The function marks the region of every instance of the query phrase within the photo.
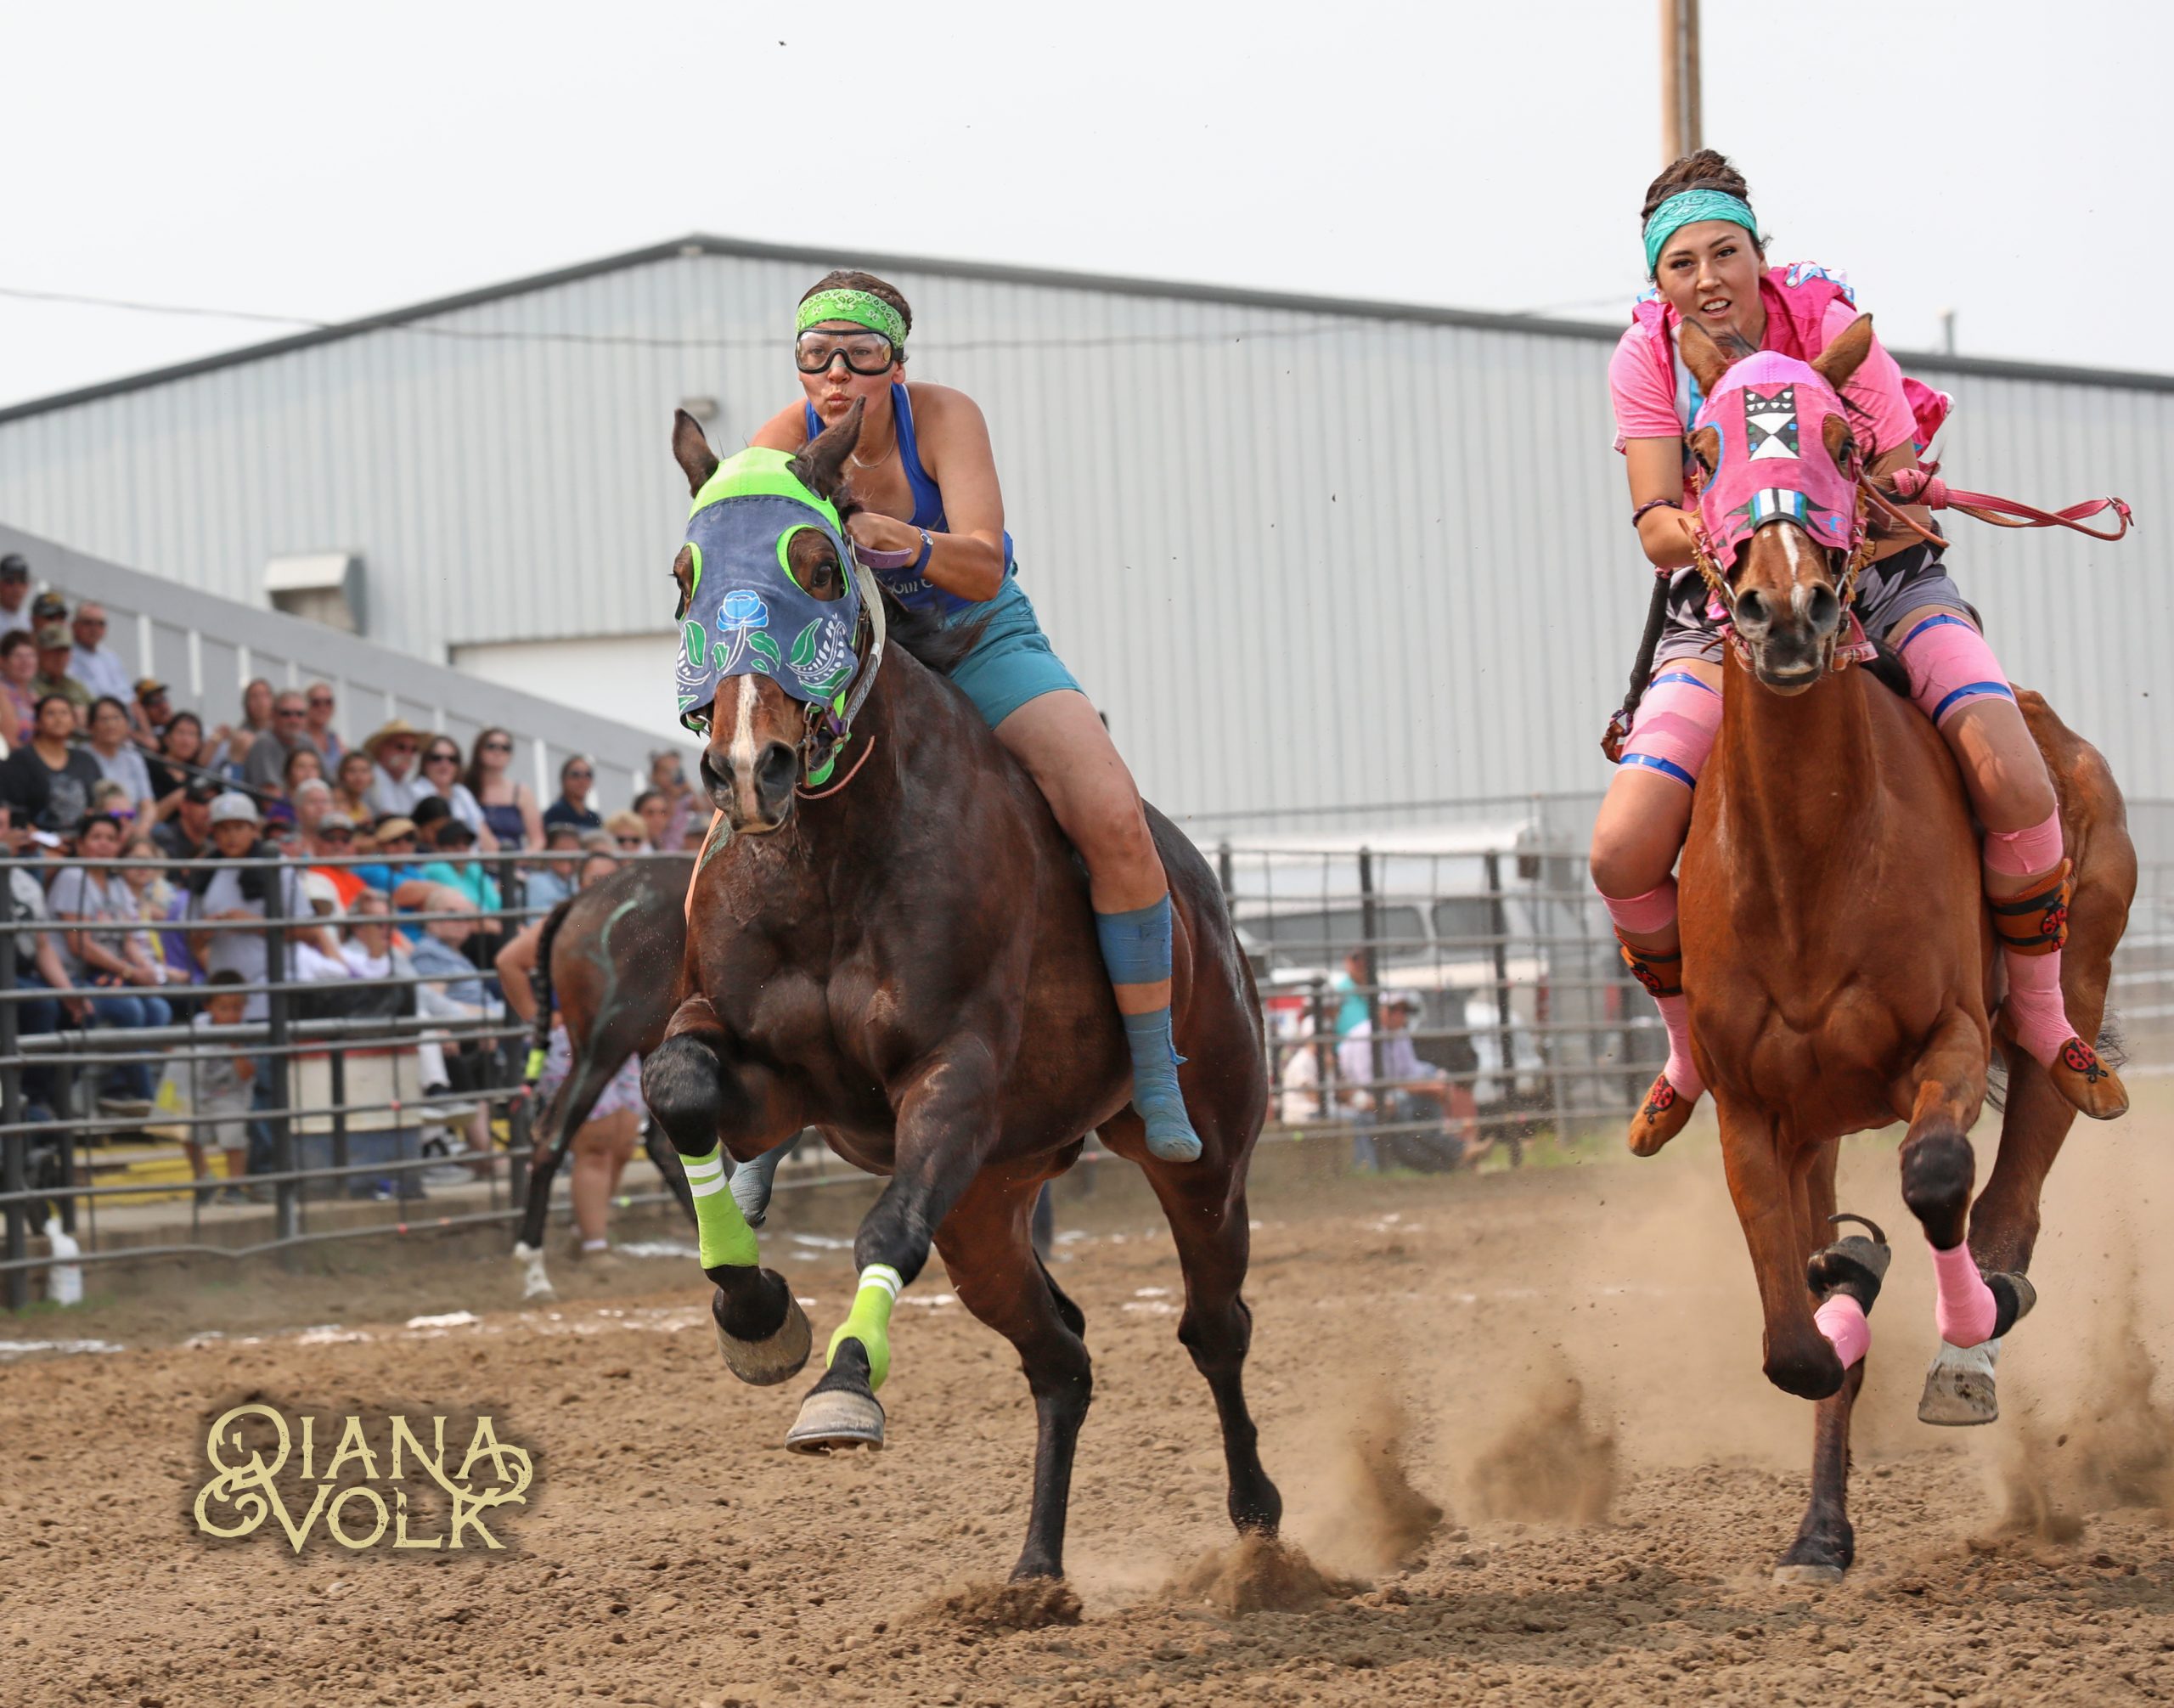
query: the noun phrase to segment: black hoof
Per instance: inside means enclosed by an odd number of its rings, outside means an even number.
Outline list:
[[[1838,1292],[1855,1298],[1867,1315],[1875,1303],[1892,1258],[1891,1249],[1878,1226],[1865,1218],[1839,1213],[1829,1217],[1830,1224],[1856,1221],[1870,1231],[1870,1235],[1850,1234],[1813,1254],[1807,1265],[1807,1287],[1822,1303]]]
[[[803,1368],[812,1349],[812,1331],[807,1317],[783,1278],[772,1271],[763,1270],[757,1298],[734,1309],[722,1288],[712,1295],[713,1323],[724,1363],[737,1378],[753,1385],[774,1385],[786,1380]]]
[[[856,1339],[841,1343],[828,1371],[807,1395],[794,1424],[789,1429],[785,1443],[789,1449],[801,1453],[824,1453],[846,1447],[881,1448],[884,1443],[885,1412],[869,1384],[870,1365],[866,1350]]]
[[[1814,1587],[1840,1584],[1854,1559],[1854,1531],[1845,1520],[1839,1534],[1824,1532],[1801,1536],[1777,1564],[1773,1579],[1777,1585]]]

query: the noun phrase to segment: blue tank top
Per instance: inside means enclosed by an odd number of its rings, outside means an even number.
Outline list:
[[[893,381],[891,392],[898,451],[914,502],[909,525],[933,532],[949,532],[940,488],[920,460],[910,403],[904,384]],[[879,581],[909,610],[938,612],[947,618],[975,608],[977,603],[933,585],[910,568],[873,572]],[[803,403],[808,438],[810,442],[825,429],[813,403]],[[1016,573],[1011,538],[1007,530],[1004,535],[1005,572],[1007,578]]]

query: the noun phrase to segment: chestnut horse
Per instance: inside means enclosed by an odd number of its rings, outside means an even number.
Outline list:
[[[644,1073],[644,1094],[694,1181],[713,1314],[728,1367],[758,1384],[787,1380],[809,1357],[810,1328],[784,1278],[758,1264],[754,1240],[718,1178],[726,1158],[746,1164],[812,1124],[852,1163],[889,1179],[854,1242],[861,1286],[786,1442],[802,1450],[882,1443],[890,1299],[918,1276],[933,1244],[961,1303],[1017,1347],[1038,1415],[1031,1513],[1014,1577],[1060,1576],[1072,1463],[1092,1385],[1082,1316],[1037,1259],[1028,1230],[1039,1189],[1078,1158],[1088,1130],[1143,1170],[1169,1221],[1186,1290],[1178,1333],[1209,1386],[1222,1425],[1231,1518],[1242,1530],[1275,1533],[1282,1502],[1261,1464],[1241,1381],[1252,1321],[1240,1292],[1248,1262],[1246,1167],[1265,1112],[1267,1076],[1259,1004],[1214,876],[1187,839],[1150,810],[1175,911],[1173,1004],[1185,1100],[1204,1148],[1191,1163],[1154,1159],[1130,1102],[1130,1062],[1092,923],[1085,874],[1033,782],[939,670],[974,638],[906,614],[855,561],[842,529],[844,471],[860,426],[859,408],[795,456],[750,449],[721,468],[691,417],[679,414],[673,448],[697,502],[675,571],[683,599],[683,706],[710,724],[700,773],[718,811],[690,890],[682,1001]],[[789,668],[821,685],[806,702],[780,685]],[[829,605],[851,651],[829,641]]]
[[[551,1101],[532,1114],[531,1171],[514,1256],[522,1271],[526,1298],[551,1297],[544,1249],[552,1184],[577,1131],[612,1079],[631,1056],[649,1054],[662,1042],[673,1004],[671,983],[656,977],[656,967],[678,966],[684,955],[684,928],[682,902],[693,865],[689,858],[636,860],[560,903],[548,915],[538,944],[534,981],[538,1012],[532,1043],[534,1050],[546,1049],[555,1013],[566,1028],[572,1067]],[[653,1122],[645,1135],[649,1156],[692,1220],[693,1203],[673,1148]]]
[[[1829,1243],[1841,1136],[1906,1120],[1901,1156],[1902,1196],[1938,1254],[1967,1247],[1996,1304],[1991,1345],[2027,1311],[2041,1187],[2075,1113],[2036,1061],[2008,1043],[2008,1091],[1996,1167],[1974,1207],[1972,1129],[1985,1093],[1998,963],[1980,881],[1977,834],[1957,764],[1929,720],[1867,670],[1836,662],[1853,574],[1846,516],[1796,500],[1802,491],[1852,493],[1856,460],[1837,397],[1871,342],[1868,318],[1833,341],[1795,386],[1799,403],[1826,427],[1758,469],[1772,514],[1738,548],[1731,570],[1704,565],[1732,619],[1720,733],[1698,792],[1681,874],[1682,973],[1698,1066],[1715,1098],[1726,1176],[1763,1302],[1765,1373],[1779,1388],[1817,1401],[1810,1507],[1776,1574],[1788,1581],[1837,1581],[1855,1555],[1845,1500],[1850,1410],[1862,1382],[1869,1309],[1890,1255],[1878,1230]],[[2074,882],[2062,981],[2068,1014],[2085,1038],[2096,1035],[2137,873],[2120,793],[2098,754],[2029,692],[2017,696],[2057,788]],[[1921,1418],[1940,1422],[1987,1422],[1994,1414],[1991,1356],[1945,1348],[1929,1374]],[[1707,398],[1716,398],[1730,363],[1694,325],[1685,327],[1681,352]],[[1722,458],[1749,454],[1707,425],[1691,441],[1715,489]]]

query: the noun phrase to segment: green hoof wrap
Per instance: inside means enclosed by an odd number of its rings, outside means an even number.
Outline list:
[[[758,1262],[758,1238],[727,1188],[725,1165],[720,1147],[714,1147],[704,1157],[681,1158],[697,1216],[701,1262],[705,1270],[723,1266],[754,1267]]]
[[[853,1305],[844,1322],[833,1333],[826,1349],[825,1367],[834,1361],[840,1344],[848,1339],[859,1339],[868,1352],[870,1389],[880,1388],[887,1375],[890,1360],[887,1328],[895,1299],[904,1283],[898,1271],[889,1265],[878,1264],[863,1269]]]

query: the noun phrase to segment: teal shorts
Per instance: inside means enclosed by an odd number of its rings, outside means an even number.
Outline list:
[[[960,611],[947,620],[951,626],[982,621],[986,626],[973,649],[951,674],[991,729],[1029,701],[1060,690],[1080,691],[1078,681],[1054,653],[1041,629],[1029,599],[1015,576],[1007,576],[1002,589],[994,600]]]

